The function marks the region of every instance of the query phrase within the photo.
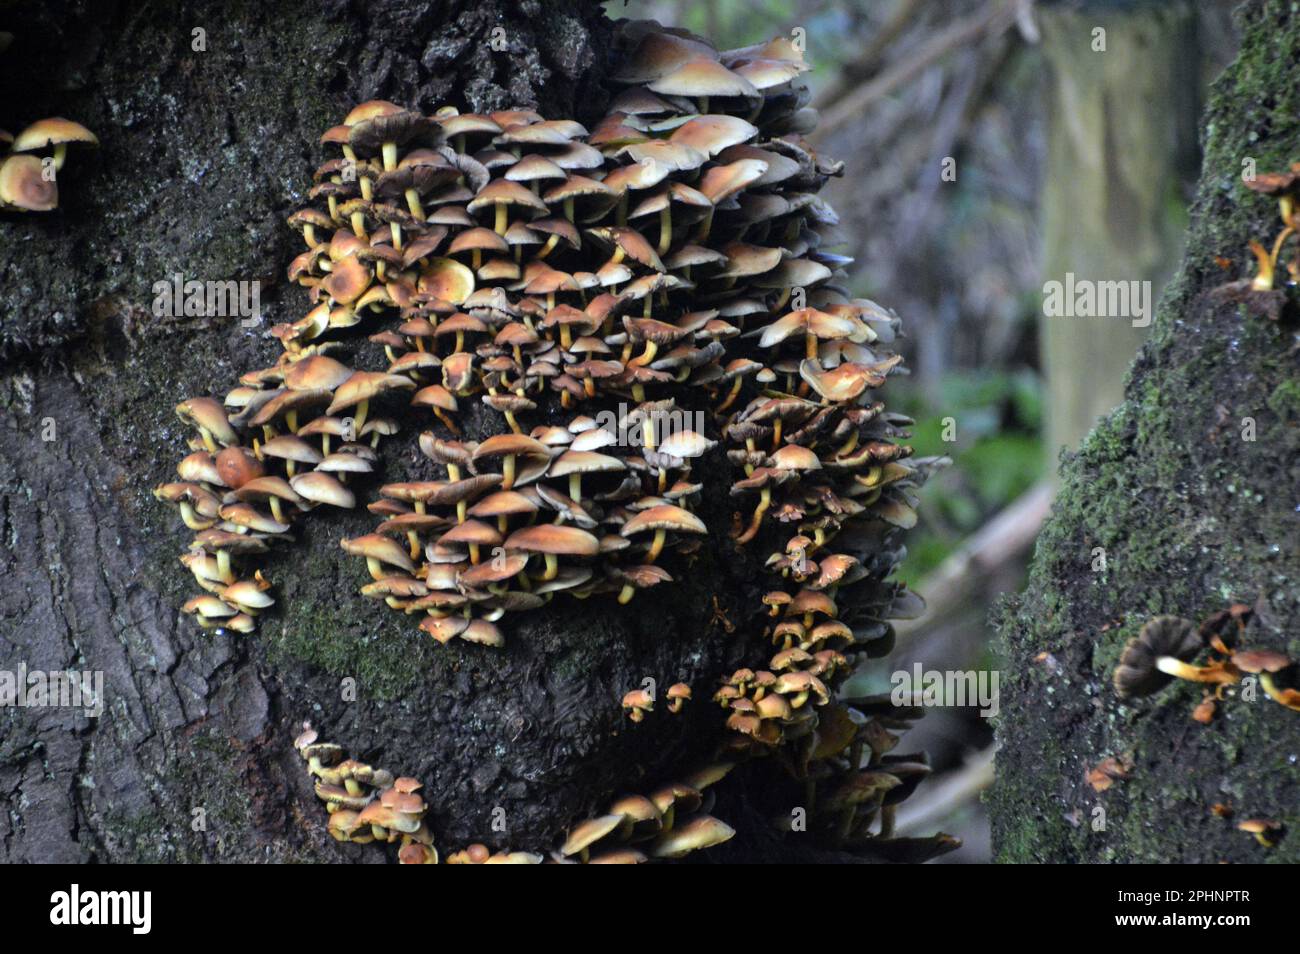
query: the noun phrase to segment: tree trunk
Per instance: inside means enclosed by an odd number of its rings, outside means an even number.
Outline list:
[[[356,102],[383,96],[431,112],[444,102],[479,111],[519,105],[591,122],[606,103],[601,81],[610,25],[595,2],[453,2],[138,3],[76,1],[25,6],[3,65],[5,128],[51,113],[75,118],[99,133],[102,149],[73,155],[60,175],[60,210],[0,221],[0,343],[7,361],[0,381],[1,657],[5,668],[103,670],[107,711],[97,720],[68,709],[2,709],[0,853],[8,861],[376,859],[384,853],[334,845],[291,740],[304,718],[354,755],[425,780],[440,845],[458,847],[491,834],[498,847],[555,845],[565,826],[620,790],[708,751],[719,739],[703,702],[684,718],[656,720],[654,734],[629,732],[616,700],[648,676],[667,684],[718,670],[744,647],[721,638],[704,594],[715,586],[724,612],[737,597],[745,566],[707,551],[673,600],[643,599],[632,614],[595,599],[560,617],[538,614],[514,627],[506,652],[450,653],[415,635],[409,621],[357,596],[357,563],[343,558],[338,540],[371,530],[364,510],[315,519],[275,569],[279,606],[252,637],[202,635],[178,610],[192,589],[175,557],[185,547],[185,532],[149,491],[172,476],[185,439],[172,407],[187,395],[224,393],[243,371],[270,364],[279,349],[263,328],[302,315],[307,297],[282,276],[300,243],[283,218],[304,201],[321,134]],[[235,319],[169,321],[152,314],[153,284],[179,273],[189,280],[261,280],[264,324],[247,330]],[[414,433],[385,449],[385,469],[415,473]],[[194,51],[195,29],[205,30],[206,52]]]
[[[1049,150],[1042,195],[1045,280],[1064,282],[1068,273],[1089,281],[1150,281],[1152,308],[1181,250],[1186,186],[1195,176],[1199,62],[1194,12],[1189,5],[1175,3],[1130,10],[1043,8],[1044,55],[1052,70],[1048,139]],[[1125,373],[1148,329],[1112,317],[1043,317],[1040,321],[1040,344],[1048,391],[1048,455],[1053,464],[1062,448],[1074,449],[1099,419],[1120,403]]]
[[[1123,703],[1112,688],[1111,674],[1126,642],[1153,615],[1174,614],[1198,621],[1238,601],[1257,610],[1240,641],[1300,659],[1300,560],[1296,548],[1296,487],[1300,485],[1300,406],[1293,321],[1271,322],[1214,289],[1254,271],[1247,240],[1269,244],[1280,229],[1276,202],[1247,190],[1240,180],[1245,160],[1255,160],[1261,173],[1300,160],[1300,97],[1287,67],[1300,55],[1300,25],[1288,3],[1256,0],[1241,11],[1241,55],[1214,87],[1206,122],[1205,160],[1184,260],[1163,300],[1150,338],[1132,370],[1123,402],[1063,465],[1061,494],[1039,543],[1028,590],[1006,607],[1001,626],[1008,671],[1003,687],[998,776],[990,801],[997,855],[1004,861],[1278,862],[1300,860],[1295,791],[1300,779],[1300,717],[1257,691],[1253,701],[1233,687],[1207,726],[1190,718],[1202,695],[1197,686],[1180,681],[1147,698]],[[1235,827],[1248,817],[1274,820],[1291,828],[1270,850]],[[1107,756],[1133,762],[1128,776],[1097,792],[1084,776]]]
[[[646,679],[706,687],[756,655],[746,627],[729,636],[730,623],[759,602],[762,570],[721,532],[711,535],[667,597],[641,596],[630,609],[600,598],[512,618],[506,649],[491,653],[439,647],[402,617],[356,595],[364,574],[338,543],[374,528],[364,509],[313,517],[272,566],[277,604],[251,636],[203,634],[178,610],[194,590],[178,559],[189,537],[150,491],[173,476],[188,433],[172,409],[186,396],[224,394],[244,371],[268,366],[280,350],[264,329],[302,316],[310,303],[283,275],[302,245],[283,219],[305,201],[323,132],[359,101],[383,97],[429,113],[446,103],[477,112],[521,106],[588,123],[604,114],[611,27],[595,0],[510,0],[239,3],[58,1],[25,7],[3,69],[2,126],[16,129],[39,115],[67,115],[98,132],[102,148],[74,154],[59,175],[60,207],[51,214],[0,218],[0,399],[1,669],[102,671],[105,712],[97,719],[72,708],[0,708],[0,858],[9,861],[379,861],[384,851],[334,843],[292,740],[305,719],[352,756],[422,780],[438,847],[453,850],[479,840],[493,847],[544,851],[618,793],[673,780],[675,772],[714,755],[724,737],[723,720],[706,696],[675,716],[658,711],[641,726],[630,725],[617,702]],[[248,329],[237,319],[168,319],[155,316],[153,287],[179,274],[184,280],[261,282],[263,322]],[[737,836],[727,857],[793,857],[769,837],[743,786],[729,796]],[[385,443],[372,491],[386,475],[432,476],[412,431]],[[733,509],[724,482],[698,509],[710,526],[730,528]],[[703,467],[727,467],[721,448]],[[824,857],[799,845],[802,860]]]

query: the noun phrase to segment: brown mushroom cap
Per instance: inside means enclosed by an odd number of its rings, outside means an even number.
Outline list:
[[[599,552],[599,540],[590,533],[573,526],[546,524],[538,524],[514,532],[505,541],[504,545],[507,550],[520,550],[528,552],[557,555],[594,556]]]
[[[1120,697],[1134,697],[1152,694],[1169,682],[1172,677],[1157,668],[1157,659],[1167,656],[1186,662],[1195,656],[1203,646],[1202,638],[1191,620],[1173,616],[1161,616],[1148,621],[1125,647],[1113,675],[1113,684]]]

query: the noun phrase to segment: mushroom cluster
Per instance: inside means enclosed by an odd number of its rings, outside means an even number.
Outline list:
[[[733,828],[708,814],[714,800],[709,787],[724,778],[733,766],[729,763],[716,763],[688,774],[682,781],[665,784],[646,795],[625,795],[613,800],[604,814],[573,825],[565,842],[547,857],[526,851],[494,851],[479,842],[447,856],[446,864],[633,864],[662,859],[674,859],[725,842],[735,835]],[[419,793],[423,785],[416,779],[398,776],[346,757],[340,745],[320,741],[317,731],[306,722],[293,744],[306,763],[317,797],[327,806],[329,835],[341,842],[399,844],[398,861],[402,864],[439,864],[439,855],[424,817],[427,807]]]
[[[64,167],[68,146],[98,146],[98,140],[92,132],[78,123],[59,117],[50,117],[35,121],[16,135],[0,128],[0,211],[26,212],[31,211],[41,212],[50,211],[58,207],[57,175]],[[47,149],[50,153],[48,157],[41,156]]]
[[[160,490],[201,534],[195,547],[219,562],[186,557],[211,597],[194,602],[202,622],[248,629],[252,611],[268,603],[261,578],[230,580],[227,552],[259,553],[306,508],[355,505],[346,475],[371,471],[377,442],[398,430],[397,419],[370,414],[372,402],[403,392],[432,425],[418,443],[438,469],[437,479],[386,484],[370,509],[383,519],[375,532],[342,543],[371,570],[363,593],[422,618],[421,627],[436,638],[502,645],[501,615],[539,607],[556,593],[615,593],[620,603],[673,577],[660,558],[693,550],[710,530],[693,510],[702,486],[691,465],[715,446],[708,429],[726,439],[734,494],[756,500],[735,539],[749,545],[765,525],[790,529],[769,562],[785,578],[821,595],[873,575],[848,544],[828,550],[842,528],[856,518],[863,548],[881,540],[875,521],[907,526],[914,517],[908,490],[924,473],[892,439],[906,423],[869,399],[900,359],[885,351],[898,319],[868,301],[851,299],[834,281],[847,259],[826,249],[837,241],[834,213],[815,193],[842,166],[817,155],[802,137],[816,120],[798,77],[808,67],[788,39],[721,54],[699,38],[635,22],[620,34],[628,52],[610,112],[593,129],[519,109],[477,116],[446,107],[429,116],[382,101],[363,103],[321,137],[337,153],[316,170],[311,205],[288,218],[308,246],[288,270],[315,303],[304,317],[271,329],[286,349],[274,366],[249,373],[223,401],[231,416],[204,430],[186,467],[211,473],[222,452],[256,465],[253,484],[185,478]],[[362,322],[389,364],[374,370],[354,370],[335,355]],[[475,399],[499,417],[498,433],[469,441],[458,422]],[[255,606],[220,596],[231,585],[260,593]],[[222,416],[213,398],[184,403]],[[246,537],[242,547],[222,550],[230,534]]]
[[[1250,240],[1249,247],[1257,262],[1257,272],[1251,283],[1251,290],[1258,292],[1270,292],[1280,285],[1293,284],[1300,280],[1300,245],[1284,265],[1287,274],[1281,277],[1277,271],[1284,247],[1289,239],[1296,235],[1300,223],[1300,163],[1293,163],[1286,172],[1265,172],[1243,180],[1251,191],[1277,200],[1282,227],[1268,249],[1256,240]]]
[[[438,854],[424,817],[427,808],[420,793],[421,782],[409,777],[395,777],[389,772],[352,759],[345,759],[342,747],[333,743],[321,742],[315,729],[306,723],[293,744],[305,761],[317,795],[329,813],[328,828],[330,835],[339,841],[363,844],[374,842],[399,843],[399,862],[405,864],[438,864]]]
[[[1175,678],[1206,685],[1206,693],[1194,711],[1193,718],[1202,723],[1211,722],[1227,687],[1240,683],[1245,675],[1258,676],[1260,685],[1271,700],[1293,711],[1300,711],[1300,689],[1294,686],[1295,677],[1300,674],[1300,664],[1275,650],[1243,648],[1236,645],[1254,615],[1251,607],[1245,604],[1236,604],[1209,617],[1198,628],[1192,621],[1176,616],[1157,617],[1145,623],[1137,635],[1126,644],[1112,678],[1115,690],[1122,699],[1151,695]],[[1211,650],[1209,661],[1199,665],[1191,662],[1207,645]]]
[[[312,299],[305,316],[270,329],[284,351],[271,367],[247,373],[225,399],[193,398],[177,410],[197,431],[177,482],[157,489],[198,535],[184,561],[206,592],[186,606],[206,626],[247,632],[271,600],[263,574],[248,565],[315,506],[355,507],[350,479],[376,470],[380,442],[414,420],[426,474],[384,484],[368,508],[380,521],[374,532],[341,542],[370,572],[362,593],[414,617],[433,639],[502,646],[505,614],[539,609],[558,594],[632,601],[640,590],[664,584],[705,540],[752,554],[764,577],[735,638],[759,653],[715,693],[730,731],[723,758],[778,765],[818,800],[817,829],[838,846],[891,842],[893,808],[927,772],[923,757],[894,755],[895,735],[920,712],[875,700],[835,701],[859,657],[886,654],[894,641],[890,619],[916,614],[920,599],[889,578],[903,553],[896,537],[916,521],[915,489],[942,460],[913,458],[905,443],[909,419],[886,410],[876,394],[902,362],[890,348],[900,329],[897,315],[846,290],[836,215],[817,193],[844,166],[818,155],[804,137],[814,126],[801,47],[786,38],[731,52],[653,22],[623,22],[617,34],[616,93],[605,116],[590,127],[523,109],[469,115],[448,106],[428,115],[384,101],[363,102],[320,138],[331,154],[315,172],[310,204],[287,219],[306,244],[287,273]],[[640,842],[653,825],[623,820],[575,853],[607,840]],[[704,499],[735,501],[731,527],[706,524]],[[634,723],[655,710],[650,693],[633,689],[621,702]],[[892,850],[902,858],[946,849],[952,840],[913,846],[903,839]],[[668,712],[680,712],[691,688],[679,683],[668,696]],[[458,861],[493,857],[478,845]],[[656,839],[677,830],[662,820]]]

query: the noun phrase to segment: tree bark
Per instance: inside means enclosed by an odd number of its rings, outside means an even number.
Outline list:
[[[1257,610],[1241,641],[1300,659],[1300,560],[1296,548],[1295,488],[1300,485],[1300,409],[1294,321],[1273,322],[1214,292],[1219,285],[1254,273],[1246,243],[1253,237],[1268,245],[1279,230],[1276,202],[1248,191],[1240,180],[1245,160],[1254,160],[1262,173],[1300,160],[1300,97],[1287,67],[1300,55],[1300,25],[1288,3],[1257,0],[1241,9],[1241,55],[1214,87],[1205,122],[1205,159],[1183,262],[1160,306],[1153,331],[1130,374],[1123,404],[1103,421],[1062,469],[1062,485],[1053,515],[1040,538],[1028,590],[1006,607],[1001,622],[1008,676],[1003,685],[998,778],[989,801],[998,856],[1002,861],[1294,862],[1300,858],[1295,793],[1300,777],[1300,717],[1258,692],[1254,702],[1231,690],[1209,726],[1191,720],[1199,687],[1180,681],[1147,698],[1124,704],[1111,689],[1111,673],[1125,644],[1151,616],[1168,613],[1199,620],[1238,601]],[[1131,774],[1100,793],[1084,781],[1088,770],[1110,756],[1132,760]],[[1267,818],[1291,827],[1270,850],[1235,827],[1245,818]],[[1227,806],[1231,817],[1216,815],[1214,805]]]
[[[0,349],[0,531],[0,668],[103,670],[107,711],[98,720],[69,709],[0,709],[0,857],[8,861],[379,860],[384,852],[334,844],[291,739],[304,718],[359,758],[423,779],[440,848],[476,841],[537,851],[558,844],[565,826],[629,787],[654,782],[717,745],[722,725],[705,700],[678,717],[658,713],[633,732],[617,706],[620,696],[649,676],[666,685],[733,669],[747,647],[723,634],[713,607],[735,614],[754,568],[707,547],[671,599],[638,599],[633,613],[596,599],[560,614],[527,614],[502,652],[448,652],[355,593],[362,575],[338,542],[372,528],[365,511],[316,518],[273,566],[279,604],[251,637],[205,635],[178,613],[191,588],[176,558],[186,544],[183,529],[149,492],[171,476],[186,436],[172,409],[184,396],[225,393],[243,371],[268,365],[279,350],[263,329],[306,312],[306,296],[282,277],[299,243],[283,218],[304,202],[322,133],[357,102],[381,96],[430,112],[447,102],[476,112],[519,105],[589,121],[600,115],[610,25],[595,2],[427,2],[146,3],[72,0],[23,7],[4,69],[3,127],[16,128],[40,115],[69,115],[98,132],[103,148],[73,155],[60,175],[61,205],[55,213],[0,220]],[[153,284],[179,273],[187,279],[261,281],[264,325],[246,330],[234,319],[170,321],[152,314]],[[386,472],[420,474],[413,431],[383,450]],[[707,518],[726,526],[731,513],[705,506]],[[199,28],[206,32],[206,52],[192,49]],[[356,701],[343,698],[346,679],[355,680]]]

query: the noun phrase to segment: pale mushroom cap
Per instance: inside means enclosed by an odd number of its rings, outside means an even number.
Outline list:
[[[392,375],[380,372],[355,371],[349,377],[335,392],[333,400],[325,412],[331,415],[370,399],[386,391],[396,389],[412,389],[416,386],[410,379],[400,375]]]
[[[16,153],[32,151],[56,144],[79,143],[98,145],[99,141],[91,131],[76,122],[60,117],[53,117],[39,120],[27,127],[16,136],[11,146],[11,150]]]
[[[0,162],[0,201],[14,207],[31,211],[50,211],[58,206],[58,192],[55,180],[44,178],[41,160],[33,156],[21,155],[10,155]]]
[[[698,517],[682,508],[669,504],[660,504],[639,513],[624,524],[621,530],[621,536],[628,537],[644,531],[663,529],[684,532],[704,534],[708,532],[705,524]]]
[[[660,835],[650,844],[649,853],[652,857],[663,858],[676,858],[681,857],[693,851],[713,846],[724,842],[735,836],[735,830],[722,821],[707,815],[699,815]]]
[[[356,502],[354,493],[328,473],[314,471],[296,475],[289,481],[294,490],[304,499],[316,503],[326,504],[347,509],[355,508]]]
[[[574,827],[561,849],[561,854],[567,857],[580,852],[619,828],[624,822],[625,816],[621,814],[610,814],[583,821]]]
[[[399,568],[414,576],[416,569],[406,550],[391,538],[377,534],[368,534],[360,537],[341,540],[341,546],[348,553],[375,559]]]

